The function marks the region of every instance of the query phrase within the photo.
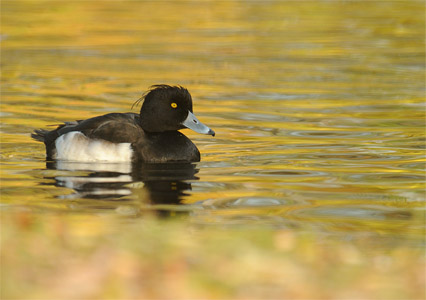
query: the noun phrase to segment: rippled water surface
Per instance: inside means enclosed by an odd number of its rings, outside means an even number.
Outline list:
[[[344,236],[354,234],[381,235],[421,242],[424,234],[424,21],[422,1],[325,2],[182,1],[160,2],[78,1],[2,1],[2,35],[1,155],[2,163],[1,196],[3,213],[19,210],[81,214],[115,214],[142,217],[147,213],[162,215],[185,214],[194,224],[265,225],[280,228],[299,228]],[[189,88],[194,100],[194,111],[202,121],[216,131],[216,138],[183,130],[197,144],[202,154],[202,161],[194,165],[152,165],[138,166],[60,162],[45,164],[43,145],[30,139],[30,133],[35,129],[112,112],[127,112],[148,86],[160,83],[179,84]]]

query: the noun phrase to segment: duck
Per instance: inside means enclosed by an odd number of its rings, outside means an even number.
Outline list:
[[[150,87],[134,105],[142,103],[139,114],[129,112],[125,113],[111,113],[82,120],[65,122],[53,130],[37,129],[31,134],[32,138],[45,144],[46,152],[46,160],[52,160],[86,162],[131,162],[154,163],[181,162],[200,162],[200,152],[194,143],[179,130],[188,128],[198,133],[215,136],[215,132],[203,123],[194,115],[191,95],[187,89],[179,85],[175,86],[163,84],[158,84]]]

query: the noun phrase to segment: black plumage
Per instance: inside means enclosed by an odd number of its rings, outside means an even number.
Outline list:
[[[86,137],[92,140],[99,140],[115,144],[124,143],[130,143],[133,151],[132,161],[151,162],[164,162],[179,161],[196,162],[200,160],[200,152],[190,139],[177,130],[187,127],[201,133],[214,135],[213,131],[198,121],[192,113],[192,99],[188,90],[180,86],[154,85],[137,102],[143,101],[139,115],[134,113],[113,113],[73,122],[66,122],[51,131],[40,129],[35,131],[31,136],[35,139],[45,143],[47,160],[55,159],[57,155],[56,141],[60,136],[72,132],[81,132]]]

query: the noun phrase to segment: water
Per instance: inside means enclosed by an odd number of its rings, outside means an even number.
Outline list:
[[[62,1],[2,0],[1,5],[1,208],[1,298],[9,299],[373,299],[424,299],[425,189],[425,59],[424,46],[425,28],[424,1]],[[44,146],[29,137],[34,128],[52,128],[61,122],[88,118],[112,112],[127,112],[150,84],[179,84],[188,88],[194,98],[194,112],[201,121],[216,131],[215,138],[183,130],[201,150],[201,162],[196,164],[139,165],[66,162],[45,162]]]
[[[423,243],[424,223],[424,18],[422,1],[320,2],[271,1],[267,3],[251,1],[188,1],[156,2],[72,1],[66,2],[2,1],[2,97],[1,101],[2,137],[1,199],[3,213],[29,210],[36,213],[109,214],[140,218],[153,213],[162,216],[184,214],[192,224],[255,226],[269,226],[273,228],[296,228],[344,237],[360,235],[387,236],[392,239]],[[189,88],[194,100],[194,110],[200,120],[216,131],[215,138],[183,130],[198,146],[202,154],[201,163],[167,166],[156,165],[134,166],[109,164],[45,163],[43,145],[30,139],[30,133],[35,129],[112,112],[128,112],[131,106],[150,85],[160,83],[179,84]]]

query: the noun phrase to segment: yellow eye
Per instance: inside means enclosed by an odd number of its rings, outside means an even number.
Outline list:
[[[173,108],[177,108],[177,104],[173,102],[172,104],[171,102],[171,107]]]

